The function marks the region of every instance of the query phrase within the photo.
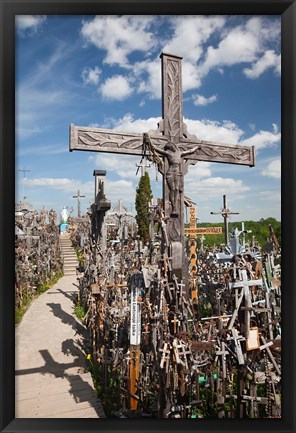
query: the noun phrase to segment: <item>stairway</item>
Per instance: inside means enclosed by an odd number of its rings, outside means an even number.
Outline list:
[[[64,276],[73,275],[77,274],[76,273],[76,267],[79,265],[76,253],[73,247],[70,239],[68,234],[62,234],[64,235],[60,235],[60,240],[61,252],[63,259],[63,264]]]

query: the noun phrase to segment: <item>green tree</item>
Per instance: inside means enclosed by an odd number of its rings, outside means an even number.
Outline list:
[[[150,184],[150,179],[147,171],[140,179],[138,187],[136,191],[136,198],[135,205],[137,214],[136,219],[138,227],[138,232],[140,239],[146,242],[149,237],[149,203],[153,197]]]

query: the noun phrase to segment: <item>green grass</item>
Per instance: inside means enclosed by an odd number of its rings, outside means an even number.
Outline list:
[[[85,309],[82,305],[78,304],[77,304],[74,309],[74,315],[81,321],[83,320],[86,313]]]
[[[49,283],[44,283],[39,286],[33,295],[29,296],[28,295],[24,295],[22,301],[22,305],[19,307],[15,306],[15,325],[18,325],[21,321],[25,313],[29,307],[32,301],[37,298],[43,293],[45,292],[55,284],[63,275],[63,273],[61,273],[54,276]]]

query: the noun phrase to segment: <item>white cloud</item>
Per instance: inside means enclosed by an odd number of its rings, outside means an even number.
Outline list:
[[[42,188],[46,189],[49,198],[52,190],[59,190],[59,195],[62,193],[66,193],[68,198],[72,206],[75,207],[73,196],[75,191],[80,190],[80,194],[85,196],[81,203],[83,207],[88,206],[89,201],[93,202],[94,196],[94,185],[93,181],[83,182],[77,179],[61,178],[37,178],[31,179],[27,178],[21,181],[27,186],[25,187],[30,189],[30,197],[33,193],[34,189],[38,188]],[[112,201],[113,203],[119,199],[129,202],[134,202],[136,187],[132,181],[123,179],[115,181],[113,181],[107,178],[105,184],[105,192],[107,199]]]
[[[276,135],[279,131],[278,125],[274,123],[272,125],[274,135],[275,133]]]
[[[154,46],[155,42],[152,32],[149,31],[153,18],[148,16],[133,16],[124,15],[120,16],[97,16],[92,20],[88,21],[84,21],[81,30],[82,35],[87,42],[94,44],[97,48],[105,50],[107,52],[103,62],[112,65],[119,65],[123,67],[129,67],[128,56],[134,51],[140,51],[147,52]]]
[[[117,119],[109,119],[109,128],[119,131],[141,133],[153,131],[157,130],[157,125],[161,118],[157,117],[158,118],[152,117],[147,119],[143,119],[139,118],[134,120],[132,115],[128,112],[123,118]]]
[[[132,181],[128,181],[123,179],[116,181],[108,181],[106,182],[105,191],[106,197],[113,202],[118,200],[119,199],[123,200],[124,201],[134,202],[135,198],[136,187],[133,185]]]
[[[182,63],[182,88],[183,92],[185,92],[189,90],[199,88],[201,84],[201,79],[200,75],[199,70],[196,66],[196,65],[185,60]]]
[[[257,133],[251,137],[247,139],[241,141],[239,144],[244,145],[255,146],[256,150],[256,151],[269,147],[274,147],[279,144],[280,144],[281,137],[281,133],[280,132],[276,133],[268,131],[262,130]]]
[[[184,60],[194,65],[199,60],[203,53],[203,48],[202,46],[214,32],[222,28],[225,23],[225,18],[221,16],[179,16],[171,18],[171,22],[174,27],[174,32],[172,38],[164,47],[163,52],[176,53],[184,58]]]
[[[100,68],[96,66],[94,69],[85,67],[82,72],[81,77],[85,85],[86,84],[98,85],[101,73],[102,72]]]
[[[140,161],[140,157],[136,156],[126,155],[118,155],[114,154],[110,155],[98,154],[94,161],[94,167],[102,167],[108,172],[106,173],[112,172],[116,172],[117,175],[122,178],[131,178],[136,179],[136,173],[137,169],[136,164]]]
[[[130,96],[133,90],[131,87],[127,78],[121,75],[117,75],[107,79],[101,86],[99,90],[103,97],[107,100],[123,100]]]
[[[27,30],[29,30],[33,33],[35,33],[38,29],[46,20],[46,16],[42,15],[19,15],[17,16],[16,17],[16,26],[21,35],[22,34]]]
[[[161,98],[161,71],[159,57],[154,60],[145,60],[140,62],[136,62],[133,68],[133,72],[138,79],[139,79],[139,83],[137,87],[137,93],[144,93],[142,92],[148,93],[150,98]]]
[[[262,170],[261,173],[264,176],[273,177],[271,178],[280,179],[281,177],[281,159],[279,158],[272,160],[267,166],[266,169]]]
[[[93,182],[84,182],[84,183],[79,180],[75,179],[63,178],[34,178],[30,179],[26,178],[24,182],[26,186],[31,187],[45,187],[51,189],[55,189],[71,193],[79,188],[81,194],[93,194],[94,186]]]
[[[256,61],[257,62],[252,63],[251,68],[245,68],[243,71],[245,75],[249,78],[253,79],[257,79],[259,77],[268,69],[273,68],[277,74],[279,74],[281,69],[281,55],[277,55],[274,51],[275,50],[267,50],[263,55],[263,56]]]
[[[269,45],[270,41],[277,41],[280,36],[280,26],[270,22],[270,20],[259,17],[253,17],[242,24],[228,30],[225,30],[223,40],[222,38],[217,47],[209,46],[206,54],[204,63],[200,66],[201,74],[206,75],[211,69],[224,66],[230,66],[242,63],[253,63],[253,79],[256,73],[260,75],[267,68],[271,61],[275,62],[275,67],[278,73],[278,67],[279,57],[274,52],[274,57],[272,57],[269,50],[267,55],[261,59],[262,55],[266,50]],[[252,70],[249,70],[248,74],[252,75]]]
[[[228,121],[219,122],[206,119],[202,120],[197,120],[185,119],[184,121],[188,128],[188,133],[194,134],[198,139],[212,141],[219,143],[224,143],[237,144],[239,140],[242,136],[243,132],[237,125],[232,122]]]
[[[198,203],[200,198],[207,199],[205,198],[220,197],[225,194],[232,196],[236,195],[240,195],[250,190],[250,188],[243,184],[242,180],[238,180],[230,178],[214,177],[210,177],[205,179],[201,179],[197,182],[193,181],[186,182],[187,179],[185,177],[185,192],[190,198]]]
[[[186,183],[195,182],[200,179],[206,177],[210,177],[212,173],[211,168],[211,163],[204,161],[200,164],[198,162],[194,165],[189,165],[188,170],[188,172],[185,177]]]
[[[217,101],[217,95],[212,95],[212,96],[207,98],[199,94],[193,94],[192,97],[194,105],[201,106],[205,106],[216,101]]]

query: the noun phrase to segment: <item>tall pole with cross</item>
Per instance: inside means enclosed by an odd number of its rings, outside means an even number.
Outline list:
[[[77,215],[79,219],[81,216],[80,204],[80,200],[81,198],[85,198],[85,196],[84,195],[80,195],[80,190],[78,189],[77,195],[73,196],[73,198],[77,198]]]
[[[239,212],[234,212],[229,210],[227,206],[227,202],[226,195],[223,195],[223,208],[221,212],[210,212],[211,214],[216,215],[222,215],[222,216],[224,219],[224,226],[225,240],[225,244],[228,245],[229,243],[229,236],[228,223],[228,219],[229,215],[239,214]]]
[[[162,67],[162,117],[157,130],[148,134],[144,133],[121,132],[90,127],[77,126],[71,123],[70,130],[70,151],[76,150],[146,156],[151,161],[155,162],[163,176],[163,201],[164,213],[167,220],[166,226],[167,238],[164,247],[171,258],[171,279],[175,276],[179,281],[186,278],[187,272],[187,264],[184,249],[184,177],[187,172],[189,163],[193,165],[200,161],[205,161],[255,166],[254,146],[245,146],[224,144],[200,140],[196,136],[188,134],[186,126],[183,122],[182,75],[182,57],[163,53],[160,55]]]
[[[23,198],[25,197],[24,192],[24,185],[25,181],[24,183],[26,177],[25,174],[26,172],[30,172],[32,170],[26,169],[25,167],[22,169],[18,169],[19,172],[23,172]]]

